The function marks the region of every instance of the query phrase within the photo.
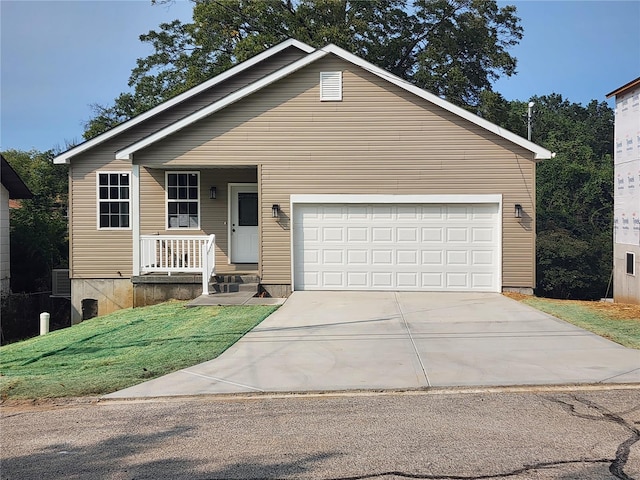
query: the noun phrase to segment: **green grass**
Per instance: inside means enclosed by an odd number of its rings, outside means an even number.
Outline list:
[[[597,305],[593,302],[583,302],[567,301],[530,297],[520,301],[537,309],[604,337],[629,348],[640,349],[640,318],[619,318],[616,314],[614,305]],[[608,306],[610,311],[607,313]]]
[[[0,396],[4,399],[44,398],[85,396],[106,394],[217,357],[278,307],[271,306],[242,306],[185,308],[184,302],[173,301],[154,306],[123,310],[87,321],[75,326],[21,342],[0,347]]]

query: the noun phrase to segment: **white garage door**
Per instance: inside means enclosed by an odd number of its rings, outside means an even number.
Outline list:
[[[495,203],[476,204],[293,204],[293,218],[294,290],[386,290],[455,291],[500,291],[500,270],[501,266],[499,205]]]

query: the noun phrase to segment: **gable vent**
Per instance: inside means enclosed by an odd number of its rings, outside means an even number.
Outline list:
[[[341,70],[336,72],[320,72],[320,101],[342,101],[342,74]]]

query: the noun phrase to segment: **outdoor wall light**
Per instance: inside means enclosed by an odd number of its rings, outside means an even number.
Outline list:
[[[215,186],[211,186],[210,189],[210,199],[216,199],[217,197],[217,187]]]
[[[280,206],[277,204],[273,204],[272,207],[272,218],[278,218],[279,216]]]
[[[514,214],[515,218],[522,218],[523,210],[521,204],[515,204],[515,210]]]

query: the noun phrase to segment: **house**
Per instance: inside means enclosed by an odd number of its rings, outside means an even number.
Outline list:
[[[615,109],[614,192],[614,235],[613,270],[614,302],[640,304],[640,76],[634,80],[607,94],[607,98],[615,96],[616,105]]]
[[[15,171],[2,155],[0,155],[0,162],[1,166],[0,175],[0,280],[0,297],[11,293],[10,286],[10,221],[9,217],[10,203],[18,199],[28,199],[33,197],[32,193]]]
[[[74,321],[79,319],[83,299],[97,299],[99,312],[160,300],[165,294],[147,284],[160,281],[184,289],[188,280],[206,293],[210,274],[253,273],[259,278],[261,289],[271,296],[286,296],[295,289],[353,290],[516,291],[531,292],[535,285],[535,162],[552,157],[549,151],[441,99],[331,44],[319,50],[291,39],[264,52],[214,78],[56,157],[54,162],[70,164],[70,267]],[[164,273],[163,280],[144,280]]]

